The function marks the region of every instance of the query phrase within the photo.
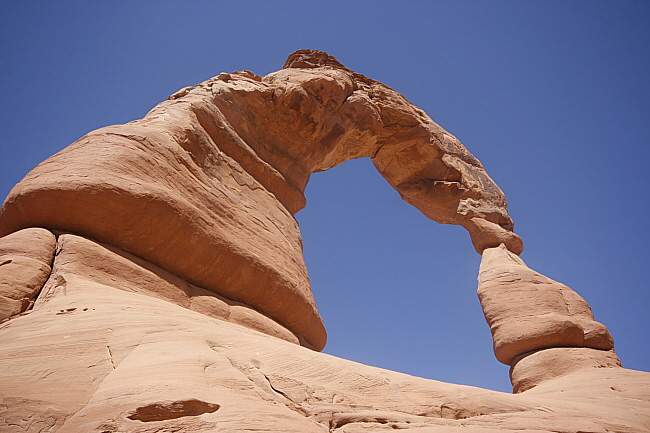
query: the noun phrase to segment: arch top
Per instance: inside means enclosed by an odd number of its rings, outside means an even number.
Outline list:
[[[352,72],[342,64],[333,56],[323,51],[307,49],[299,49],[289,55],[283,67],[284,69],[291,68],[315,68],[327,66],[339,68]]]
[[[263,78],[264,82],[282,89],[280,93],[289,103],[280,98],[275,102],[288,112],[297,111],[296,126],[302,121],[309,125],[316,125],[308,138],[292,143],[291,139],[278,140],[273,147],[286,149],[294,156],[291,167],[302,166],[307,177],[298,182],[301,192],[310,172],[325,170],[352,158],[371,157],[378,170],[405,201],[419,209],[425,216],[440,223],[461,225],[468,230],[477,252],[481,253],[485,248],[505,244],[513,253],[520,254],[524,248],[521,239],[513,233],[514,224],[508,213],[505,195],[487,173],[480,161],[471,154],[459,140],[436,123],[425,113],[392,88],[348,69],[334,57],[322,51],[303,49],[290,54],[283,70]],[[276,155],[267,155],[272,160]]]

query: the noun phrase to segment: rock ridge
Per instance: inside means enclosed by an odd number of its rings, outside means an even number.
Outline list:
[[[41,229],[24,229],[0,239],[0,257],[11,257],[5,260],[15,264],[29,254],[38,257],[44,255],[51,260],[47,272],[38,274],[39,284],[23,295],[22,304],[25,308],[3,311],[0,323],[27,312],[32,308],[39,308],[58,297],[69,295],[76,285],[67,286],[69,282],[80,278],[100,284],[110,281],[113,287],[129,292],[143,294],[175,304],[217,319],[228,321],[296,344],[301,344],[299,338],[276,322],[246,304],[234,301],[192,284],[144,260],[109,245],[99,243],[74,234],[61,232],[54,233]],[[17,280],[25,281],[25,270],[0,267],[0,281],[3,287],[11,286]],[[74,309],[61,310],[58,314],[70,314]],[[6,297],[7,290],[2,289],[0,296]],[[38,244],[45,239],[48,245]],[[6,306],[14,305],[7,301]],[[302,342],[307,348],[309,343]]]

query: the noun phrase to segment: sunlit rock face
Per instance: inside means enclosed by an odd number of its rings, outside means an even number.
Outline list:
[[[454,137],[393,89],[344,67],[333,57],[320,51],[300,50],[290,55],[283,70],[261,77],[247,71],[220,75],[170,96],[142,119],[93,131],[35,168],[11,192],[0,211],[0,325],[0,431],[69,432],[221,431],[352,432],[410,429],[421,432],[474,431],[647,431],[650,421],[648,374],[621,369],[608,330],[594,319],[586,302],[570,289],[529,269],[518,257],[524,245],[514,232],[504,195],[475,157]],[[305,206],[304,190],[311,173],[366,156],[401,196],[433,221],[464,226],[482,259],[478,294],[494,338],[496,358],[510,366],[515,395],[427,380],[365,366],[319,353],[327,336],[313,299],[302,254],[302,239],[293,215]]]
[[[568,287],[532,270],[518,257],[502,246],[487,249],[483,252],[479,278],[478,295],[487,321],[492,332],[495,356],[501,362],[511,366],[511,377],[515,392],[526,390],[547,379],[566,374],[585,367],[620,367],[620,362],[614,351],[613,339],[605,326],[595,321],[591,309],[582,297]]]
[[[303,258],[300,232],[293,215],[305,205],[303,192],[311,172],[327,169],[352,158],[371,156],[378,169],[405,199],[431,218],[441,223],[462,224],[469,228],[478,249],[505,242],[518,254],[522,244],[512,230],[504,196],[479,163],[457,140],[391,88],[350,71],[322,52],[302,51],[291,55],[284,69],[262,78],[248,71],[220,75],[194,87],[183,89],[156,107],[142,119],[93,131],[35,168],[10,193],[0,213],[0,235],[31,226],[67,231],[113,245],[163,268],[196,285],[255,308],[285,326],[311,347],[321,350],[327,337],[313,299]]]

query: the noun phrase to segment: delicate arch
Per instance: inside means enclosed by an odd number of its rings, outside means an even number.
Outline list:
[[[522,252],[521,240],[513,233],[504,195],[473,156],[453,137],[398,93],[384,85],[345,68],[331,56],[318,51],[300,50],[290,56],[283,70],[261,77],[247,71],[220,75],[190,88],[184,88],[157,106],[142,119],[93,131],[35,168],[12,190],[0,212],[0,236],[28,227],[40,227],[73,232],[126,250],[196,285],[257,309],[292,331],[304,345],[320,350],[325,346],[326,333],[314,302],[302,254],[302,239],[293,215],[305,205],[303,191],[312,172],[326,169],[352,158],[370,156],[381,175],[411,204],[435,221],[462,225],[468,229],[477,251],[504,243],[515,254]]]

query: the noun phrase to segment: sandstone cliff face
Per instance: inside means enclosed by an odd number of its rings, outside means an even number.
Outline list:
[[[513,230],[504,195],[464,145],[394,90],[348,69],[326,53],[301,49],[289,57],[283,70],[261,77],[247,71],[219,75],[198,85],[180,90],[139,120],[93,131],[38,166],[12,190],[0,212],[0,321],[0,425],[3,431],[75,432],[240,431],[353,432],[410,429],[420,432],[457,431],[491,431],[634,432],[650,430],[649,375],[620,368],[608,330],[594,319],[585,301],[569,288],[529,269],[517,256],[524,246]],[[311,173],[360,157],[370,157],[381,174],[410,203],[436,222],[464,225],[482,259],[478,293],[494,338],[496,358],[510,366],[515,395],[419,379],[338,359],[316,352],[325,346],[326,333],[314,302],[303,258],[300,231],[293,215],[305,205],[303,192]]]

